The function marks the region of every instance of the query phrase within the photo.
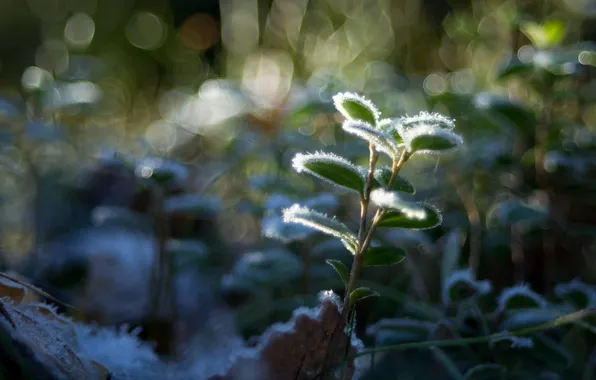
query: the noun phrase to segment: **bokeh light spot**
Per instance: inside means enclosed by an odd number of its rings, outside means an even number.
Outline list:
[[[187,18],[180,29],[180,36],[185,46],[194,50],[205,50],[211,47],[218,41],[220,36],[219,25],[213,16],[203,13],[198,13]]]
[[[95,24],[92,18],[88,15],[84,13],[77,13],[70,18],[66,24],[64,31],[64,38],[68,45],[75,48],[85,48],[89,46],[93,39],[95,32]]]
[[[159,48],[166,39],[167,33],[165,25],[161,18],[152,13],[146,12],[139,12],[131,18],[126,28],[126,34],[129,41],[133,46],[146,50],[153,50]]]
[[[52,81],[52,77],[50,73],[40,68],[35,66],[31,66],[26,69],[23,73],[21,79],[21,83],[24,89],[30,91],[42,89],[47,87]]]
[[[444,78],[440,75],[436,73],[432,73],[426,77],[423,83],[423,86],[426,93],[432,96],[439,95],[444,92],[446,88],[446,84]]]

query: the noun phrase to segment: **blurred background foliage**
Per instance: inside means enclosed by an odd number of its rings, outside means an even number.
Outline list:
[[[589,0],[483,0],[471,1],[453,0],[203,0],[5,0],[0,3],[0,239],[4,269],[18,270],[53,294],[79,306],[86,314],[80,318],[107,323],[142,323],[167,353],[174,342],[175,320],[197,325],[196,315],[223,303],[237,314],[235,325],[245,337],[261,333],[271,322],[286,319],[296,306],[314,304],[317,291],[332,288],[339,292],[342,286],[324,260],[331,257],[350,263],[350,255],[341,247],[303,230],[283,230],[279,209],[307,197],[314,207],[340,216],[357,226],[357,202],[352,197],[292,173],[289,162],[295,152],[323,147],[358,161],[361,144],[341,134],[341,118],[332,107],[331,96],[338,91],[354,91],[370,97],[386,116],[414,115],[423,109],[452,116],[465,140],[464,148],[454,155],[420,158],[402,173],[416,187],[415,199],[431,202],[445,212],[443,226],[426,232],[388,232],[379,237],[386,243],[407,247],[410,253],[404,265],[365,271],[364,278],[383,286],[385,299],[363,304],[359,332],[381,318],[410,313],[412,305],[443,305],[446,282],[454,268],[469,268],[478,279],[489,280],[497,291],[523,282],[546,297],[554,297],[555,284],[578,279],[589,285],[596,282],[596,117],[594,69],[596,62],[596,2]]]

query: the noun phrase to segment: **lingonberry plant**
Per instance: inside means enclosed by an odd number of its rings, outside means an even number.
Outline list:
[[[346,326],[353,306],[360,299],[378,295],[373,289],[358,286],[358,281],[363,267],[399,264],[405,257],[405,251],[398,247],[376,245],[373,239],[376,228],[428,229],[440,225],[442,218],[440,212],[433,206],[425,203],[406,200],[402,194],[415,192],[413,186],[398,174],[403,166],[415,155],[444,153],[457,149],[463,142],[462,137],[454,133],[454,121],[441,115],[423,112],[416,116],[381,120],[380,113],[372,102],[359,95],[351,93],[339,93],[333,97],[335,107],[345,118],[342,128],[347,133],[362,139],[369,144],[368,168],[358,166],[335,154],[323,152],[297,154],[292,161],[296,172],[309,174],[337,186],[357,193],[360,199],[360,221],[358,230],[355,234],[348,226],[335,218],[297,204],[283,210],[284,222],[303,225],[340,239],[343,244],[354,256],[351,270],[338,260],[327,260],[345,283],[345,293],[342,310],[341,329]],[[391,164],[387,166],[381,165],[381,155],[388,156]],[[370,207],[376,207],[374,215],[369,219]]]

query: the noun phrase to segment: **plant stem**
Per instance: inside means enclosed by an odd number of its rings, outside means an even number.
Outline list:
[[[361,215],[360,228],[358,234],[358,246],[355,253],[350,275],[349,281],[347,285],[340,317],[338,325],[331,336],[326,358],[323,364],[323,368],[327,368],[335,360],[333,355],[341,345],[343,334],[343,330],[351,313],[350,295],[356,287],[363,265],[364,259],[364,255],[371,242],[374,231],[385,213],[385,209],[378,209],[368,230],[366,230],[366,220],[374,176],[374,170],[379,154],[375,152],[373,144],[369,145],[370,156],[368,174],[364,193],[361,198]],[[391,188],[397,177],[399,171],[410,156],[405,149],[397,160],[394,157],[392,168],[392,175],[387,188]],[[349,347],[350,341],[346,343]]]
[[[355,253],[350,275],[350,279],[347,286],[343,304],[341,321],[344,323],[349,311],[350,305],[350,298],[349,296],[355,288],[358,280],[363,263],[364,256],[363,253],[366,248],[362,249],[367,237],[366,229],[368,208],[370,200],[370,192],[372,191],[372,187],[376,162],[379,156],[379,154],[375,152],[373,144],[369,146],[370,157],[369,155],[369,166],[366,184],[364,192],[361,198],[361,215],[360,226],[358,234],[358,248]]]
[[[557,327],[569,324],[576,324],[583,319],[596,313],[596,309],[592,308],[587,308],[559,317],[552,321],[509,332],[500,332],[484,336],[456,339],[419,342],[414,342],[388,346],[378,347],[374,349],[363,350],[348,359],[351,359],[375,353],[411,349],[419,349],[435,347],[449,347],[481,343],[487,342],[491,340],[505,335],[522,336],[529,335]]]

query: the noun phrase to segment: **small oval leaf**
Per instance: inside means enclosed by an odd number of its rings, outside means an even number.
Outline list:
[[[510,199],[498,203],[494,205],[489,209],[486,223],[489,228],[494,227],[508,227],[514,225],[536,226],[543,223],[548,220],[549,216],[548,211],[531,206],[520,200],[514,199]]]
[[[410,214],[399,210],[388,210],[379,223],[377,227],[403,228],[412,229],[428,229],[433,228],[441,224],[442,220],[441,214],[434,207],[427,204],[423,204],[419,203],[418,205],[425,211],[423,218],[418,215],[414,217]]]
[[[283,210],[283,221],[286,223],[294,223],[303,225],[320,231],[324,233],[341,239],[351,243],[352,244],[357,244],[357,239],[346,226],[335,218],[331,218],[321,213],[309,209],[296,204],[291,207]]]
[[[397,264],[403,261],[406,257],[406,253],[404,249],[396,247],[386,246],[380,247],[370,247],[364,255],[364,259],[363,266],[384,266]]]
[[[408,151],[412,153],[441,153],[453,151],[459,147],[463,142],[461,136],[439,127],[420,127],[410,130],[404,134],[404,138]]]
[[[355,289],[350,295],[350,304],[352,305],[356,303],[356,302],[366,298],[379,296],[379,294],[378,293],[373,291],[369,288],[363,287],[362,287]]]
[[[338,274],[346,286],[347,286],[350,276],[348,268],[341,262],[342,261],[329,259],[325,262],[334,268],[334,269]]]
[[[333,154],[320,152],[313,154],[297,154],[293,159],[292,164],[295,170],[300,173],[305,172],[334,185],[350,190],[362,193],[364,188],[364,179],[357,167],[344,158]]]
[[[350,120],[360,120],[375,126],[379,118],[379,112],[371,101],[359,95],[352,93],[338,93],[333,98],[334,104],[337,110],[345,117]]]
[[[390,190],[411,194],[415,194],[416,191],[413,185],[406,179],[402,176],[398,175],[389,191]],[[379,185],[385,188],[387,188],[392,175],[392,169],[389,167],[381,167],[375,170],[374,177],[378,182]]]
[[[372,125],[363,123],[359,121],[348,120],[343,123],[343,130],[366,141],[371,144],[375,145],[375,149],[392,157],[396,156],[399,150],[397,142],[393,140],[392,136],[386,134],[380,130],[374,129]]]

